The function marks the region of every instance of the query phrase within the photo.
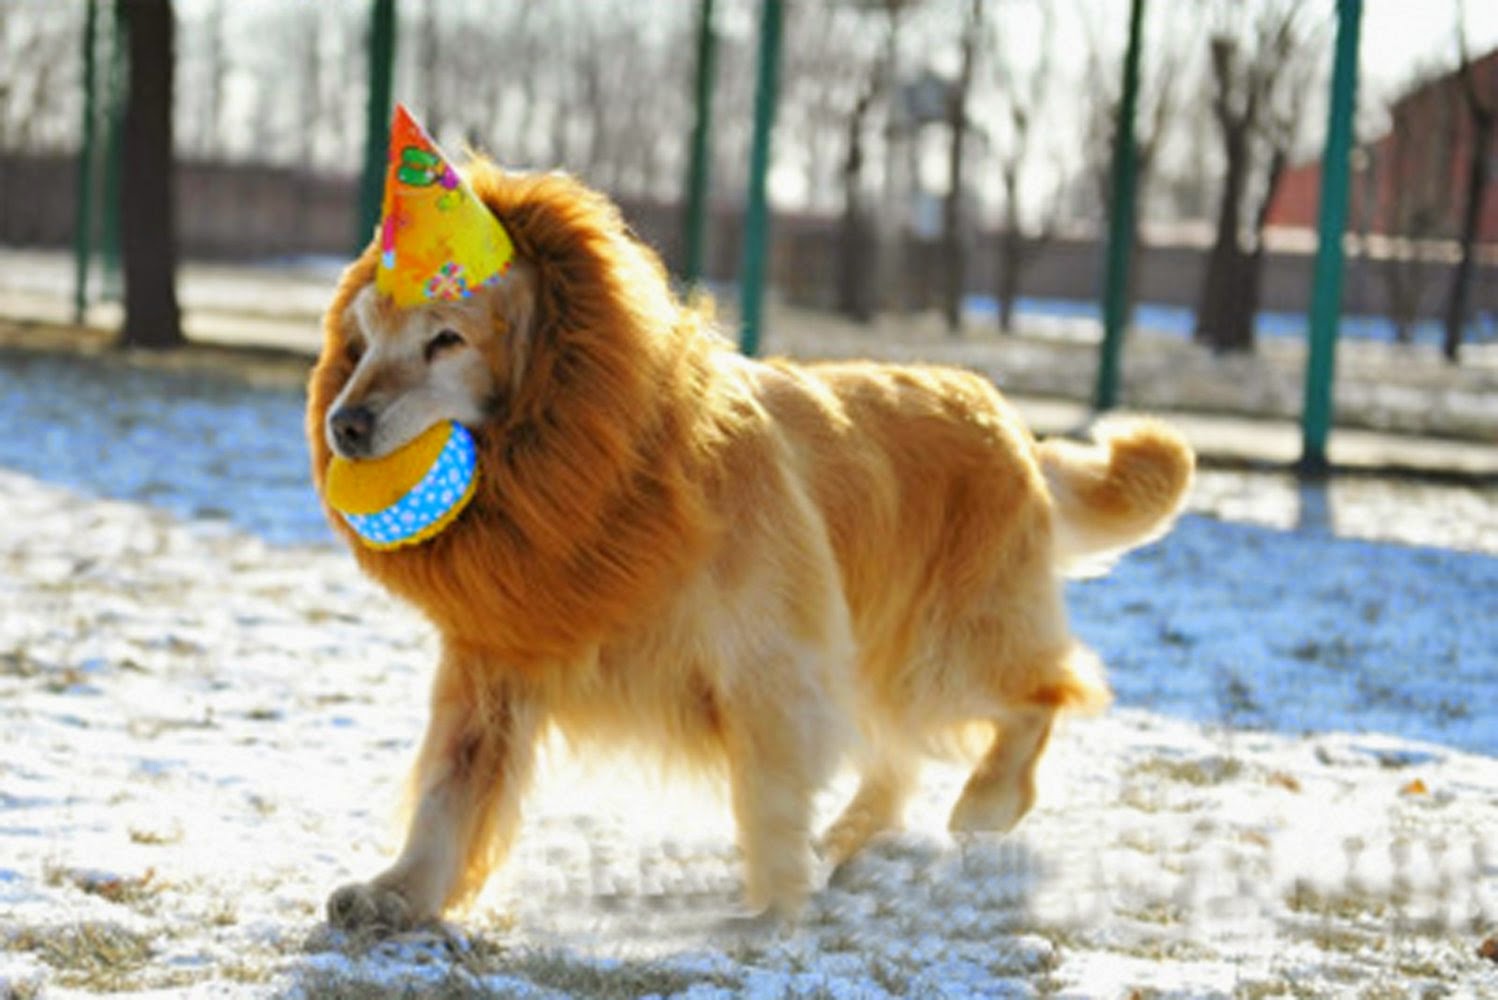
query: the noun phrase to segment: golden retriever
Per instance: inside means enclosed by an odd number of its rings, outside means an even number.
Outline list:
[[[346,270],[326,318],[324,347],[311,377],[307,424],[314,478],[321,489],[334,447],[330,416],[359,407],[365,432],[348,457],[381,457],[441,419],[463,422],[478,441],[480,482],[470,508],[431,542],[385,552],[367,548],[329,511],[365,572],[430,618],[442,640],[427,729],[412,776],[413,811],[404,848],[389,870],[330,896],[329,921],[344,928],[401,929],[473,898],[514,837],[538,738],[553,726],[575,743],[642,744],[672,759],[720,766],[729,783],[750,906],[793,914],[814,887],[814,849],[835,866],[899,820],[923,755],[979,723],[986,747],[949,818],[954,831],[1007,831],[1033,805],[1035,766],[1059,710],[1103,708],[1109,693],[1090,656],[1069,635],[1061,594],[1064,573],[1164,533],[1192,477],[1193,454],[1177,433],[1154,421],[1120,422],[1095,446],[1034,439],[989,381],[961,370],[854,362],[810,365],[743,358],[715,333],[708,315],[674,295],[658,256],[635,239],[609,200],[563,175],[512,175],[479,160],[467,177],[515,242],[516,266],[466,301],[400,309],[374,289],[375,246]],[[812,799],[843,762],[856,766],[862,783],[839,819],[813,844]]]

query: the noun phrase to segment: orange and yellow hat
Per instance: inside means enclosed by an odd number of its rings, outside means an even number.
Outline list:
[[[477,288],[497,279],[510,265],[514,251],[508,233],[455,170],[433,140],[403,106],[397,104],[392,121],[389,158],[379,230],[380,257],[376,279],[377,289],[391,296],[398,306],[407,307],[433,301],[450,301],[466,298]]]

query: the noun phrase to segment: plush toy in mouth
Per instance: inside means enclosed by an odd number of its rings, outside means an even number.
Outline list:
[[[437,535],[455,520],[473,497],[477,484],[477,451],[471,432],[455,422],[446,421],[433,425],[402,448],[380,459],[352,460],[334,455],[326,476],[325,495],[330,506],[340,513],[367,547],[384,550],[421,543]]]

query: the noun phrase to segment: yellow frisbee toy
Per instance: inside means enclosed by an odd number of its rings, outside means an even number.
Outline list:
[[[380,459],[350,460],[335,455],[328,469],[324,490],[327,500],[369,548],[386,550],[417,544],[436,536],[456,519],[471,500],[477,488],[477,449],[471,433],[458,423],[447,421],[433,425],[400,449]]]

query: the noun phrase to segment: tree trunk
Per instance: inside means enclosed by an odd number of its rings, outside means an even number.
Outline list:
[[[1215,241],[1210,255],[1197,311],[1194,340],[1220,350],[1242,349],[1235,341],[1241,340],[1241,329],[1234,329],[1234,319],[1240,303],[1246,271],[1244,254],[1239,241],[1239,231],[1248,167],[1248,139],[1246,126],[1223,123],[1227,165],[1217,221]],[[1253,346],[1250,333],[1248,347]]]
[[[177,256],[174,203],[172,125],[174,50],[174,24],[171,0],[117,0],[117,16],[123,18],[128,35],[128,94],[124,125],[122,183],[122,240],[125,293],[125,318],[121,346],[160,349],[178,347],[184,343],[174,282]]]
[[[976,54],[978,31],[981,25],[983,0],[972,0],[961,42],[961,60],[958,77],[952,85],[947,105],[950,136],[949,167],[949,189],[944,205],[942,298],[943,314],[948,331],[955,336],[962,331],[962,299],[965,288],[966,254],[962,205],[966,141],[968,132],[967,105]]]
[[[1260,306],[1266,249],[1264,235],[1270,208],[1288,163],[1288,152],[1282,149],[1274,149],[1267,172],[1265,191],[1255,213],[1253,227],[1254,251],[1247,255],[1239,254],[1237,265],[1233,308],[1223,329],[1221,341],[1214,345],[1218,351],[1252,351],[1255,345],[1255,321]]]
[[[1015,228],[1007,228],[1000,238],[999,251],[1001,261],[996,291],[998,302],[998,325],[1001,333],[1010,334],[1014,328],[1014,316],[1021,283],[1021,271],[1025,263],[1024,236]]]
[[[844,209],[840,228],[837,291],[838,310],[844,315],[860,323],[870,323],[874,314],[874,280],[878,265],[876,236],[864,210],[862,192],[862,172],[865,159],[863,135],[867,115],[879,90],[878,72],[856,102],[848,124],[846,157],[843,165]]]
[[[1412,249],[1408,258],[1402,258],[1399,254],[1391,253],[1381,262],[1387,299],[1387,311],[1394,328],[1395,343],[1408,344],[1413,341],[1414,325],[1418,317],[1418,302],[1419,274],[1417,267],[1418,251]]]
[[[1480,220],[1480,213],[1488,178],[1488,159],[1497,114],[1478,112],[1473,115],[1473,144],[1469,152],[1469,171],[1460,238],[1460,259],[1453,274],[1446,308],[1443,354],[1449,363],[1458,363],[1468,313],[1475,246]]]
[[[1005,164],[1002,174],[1005,201],[1003,227],[997,243],[997,270],[995,284],[998,328],[1001,333],[1010,334],[1013,329],[1014,300],[1018,294],[1019,276],[1024,250],[1022,243],[1018,208],[1019,180],[1019,164],[1012,160]]]

